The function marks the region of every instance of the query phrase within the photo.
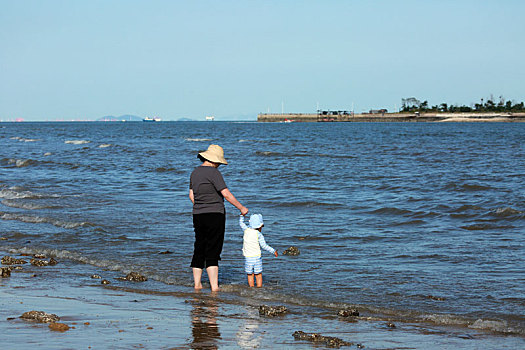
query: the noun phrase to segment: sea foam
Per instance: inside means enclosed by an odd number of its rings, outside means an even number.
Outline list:
[[[76,144],[74,145],[87,144],[91,142],[92,141],[84,140],[68,140],[64,141],[64,143],[69,144]]]

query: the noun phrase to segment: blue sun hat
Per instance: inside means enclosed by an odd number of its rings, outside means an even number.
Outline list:
[[[250,216],[249,223],[251,228],[253,229],[257,229],[263,226],[264,225],[263,218],[261,214],[253,214]]]

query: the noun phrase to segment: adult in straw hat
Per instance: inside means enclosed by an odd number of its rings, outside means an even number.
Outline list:
[[[224,198],[239,210],[242,215],[248,214],[248,209],[241,204],[228,189],[222,175],[218,169],[221,164],[228,165],[224,155],[223,148],[217,145],[210,145],[207,150],[198,154],[198,158],[202,161],[201,165],[194,169],[190,177],[190,184],[189,197],[193,204],[193,222],[195,234],[194,252],[191,264],[194,279],[195,289],[202,289],[201,278],[205,268],[210,282],[212,291],[218,291],[218,263],[223,246],[225,227],[225,215]]]

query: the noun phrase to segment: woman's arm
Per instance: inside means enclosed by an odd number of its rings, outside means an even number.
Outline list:
[[[190,189],[189,193],[189,197],[192,202],[193,204],[194,202],[194,194],[192,189]]]
[[[241,214],[241,215],[245,215],[248,213],[248,209],[241,204],[234,196],[229,190],[230,189],[226,188],[221,191],[221,193],[225,199],[238,209],[240,210]]]

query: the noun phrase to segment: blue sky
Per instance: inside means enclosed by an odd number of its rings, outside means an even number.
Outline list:
[[[107,115],[135,114],[142,117],[156,115],[166,120],[174,120],[185,117],[203,120],[206,115],[215,115],[217,120],[236,119],[255,119],[259,112],[314,112],[318,108],[363,111],[384,107],[390,111],[399,106],[402,98],[413,97],[433,103],[470,104],[492,95],[522,102],[525,98],[525,20],[525,0],[360,1],[160,1],[114,0],[66,1],[46,0],[26,1],[0,0],[0,120],[23,118],[27,120],[94,119]]]

